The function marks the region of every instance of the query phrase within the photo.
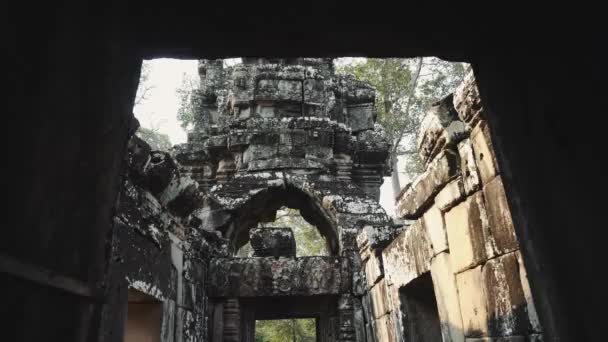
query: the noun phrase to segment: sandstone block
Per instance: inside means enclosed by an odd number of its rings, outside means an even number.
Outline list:
[[[255,96],[256,100],[269,100],[276,101],[278,100],[300,102],[302,101],[302,82],[298,80],[263,79],[260,79],[258,82]]]
[[[382,316],[386,314],[390,311],[390,308],[388,300],[386,284],[384,279],[383,279],[375,285],[370,291],[373,316],[376,318],[380,318]]]
[[[489,129],[486,121],[480,121],[476,127],[472,130],[471,137],[476,162],[483,185],[484,184],[488,183],[493,177],[499,173],[498,166],[496,159]]]
[[[263,159],[269,159],[277,156],[277,147],[268,145],[251,145],[243,152],[243,164],[247,165],[248,164],[253,161]]]
[[[254,251],[253,257],[266,257],[270,256],[279,257],[295,257],[296,253],[296,244],[293,232],[290,228],[254,228],[249,231],[251,246]]]
[[[365,263],[365,273],[367,282],[367,286],[371,288],[375,284],[383,277],[381,254],[372,253],[371,255]]]
[[[431,254],[432,253],[422,221],[418,220],[400,234],[383,250],[382,255],[384,265],[385,277],[390,285],[399,287],[405,285],[422,274],[429,271]]]
[[[343,258],[314,256],[316,257],[284,258],[265,257],[245,258],[218,258],[210,260],[208,276],[208,291],[210,297],[246,297],[269,296],[289,296],[336,295],[341,293],[341,285],[344,280],[341,273],[341,266]]]
[[[456,178],[444,186],[444,187],[435,197],[435,205],[442,211],[446,211],[450,209],[464,198],[464,186],[461,178]]]
[[[421,124],[420,133],[418,136],[417,145],[421,159],[426,163],[433,159],[442,149],[449,145],[453,146],[466,135],[467,129],[462,121],[460,121],[456,112],[453,107],[452,95],[450,95],[433,104],[423,119]]]
[[[367,129],[371,129],[374,127],[373,112],[374,108],[372,103],[366,103],[362,104],[354,105],[349,105],[347,108],[348,117],[350,126],[353,131],[358,131]]]
[[[310,103],[316,103],[320,104],[325,102],[327,93],[325,87],[325,80],[305,79],[303,84],[304,88],[304,101]]]
[[[397,213],[399,217],[409,219],[414,219],[418,217],[428,205],[433,196],[441,190],[443,186],[460,173],[459,156],[453,151],[449,150],[445,150],[438,155],[429,165],[426,171],[415,179],[411,186],[406,190],[398,201],[397,206]]]
[[[470,139],[462,140],[458,145],[458,149],[461,161],[461,171],[465,193],[469,194],[479,189],[481,181],[479,176],[474,153]]]
[[[451,260],[448,253],[441,253],[433,258],[430,265],[439,316],[441,324],[442,335],[444,341],[456,342],[460,342],[464,341],[462,321],[460,306],[454,273],[451,264]]]
[[[465,78],[464,82],[454,91],[453,104],[461,120],[467,123],[471,126],[473,126],[481,116],[482,110],[482,106],[478,90],[473,73],[471,71]]]
[[[527,305],[524,292],[521,285],[519,266],[516,253],[511,253],[490,260],[483,266],[482,273],[484,289],[488,303],[487,309],[489,316],[488,327],[490,336],[504,336],[525,335],[528,331],[529,324],[527,314]]]
[[[522,284],[522,288],[526,300],[528,317],[530,323],[530,327],[533,332],[542,332],[542,329],[538,315],[536,310],[529,283],[525,266],[524,266],[522,257],[520,252],[516,252],[519,264],[520,278]],[[536,339],[531,341],[537,341]]]
[[[433,255],[436,255],[448,249],[447,239],[443,215],[436,205],[434,205],[424,214],[423,218],[424,226],[426,230],[433,251]]]
[[[492,236],[495,242],[496,249],[498,253],[503,254],[518,249],[518,243],[513,224],[511,213],[508,204],[501,177],[497,176],[485,185],[483,190],[485,199],[489,224]]]
[[[462,317],[464,334],[469,337],[488,336],[488,323],[490,319],[487,310],[487,301],[486,294],[484,290],[482,272],[482,267],[480,266],[465,271],[456,275],[456,279],[458,290],[458,295]]]
[[[488,232],[489,230],[487,218],[480,191],[445,213],[445,219],[448,242],[453,265],[456,272],[479,264],[487,258],[486,244],[491,252],[491,239]]]
[[[388,317],[390,315],[385,315],[373,321],[375,321],[375,329],[376,341],[390,341],[389,337],[390,321]]]

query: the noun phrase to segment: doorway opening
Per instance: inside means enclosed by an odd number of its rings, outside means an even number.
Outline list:
[[[129,289],[128,296],[128,305],[123,342],[160,342],[162,314],[162,302],[151,296],[137,290]]]
[[[442,341],[441,326],[438,312],[437,303],[434,291],[433,282],[430,272],[427,272],[400,289],[399,293],[402,306],[402,321],[405,340],[422,342]]]
[[[255,342],[317,342],[317,320],[314,318],[292,318],[290,319],[256,320],[255,325]]]

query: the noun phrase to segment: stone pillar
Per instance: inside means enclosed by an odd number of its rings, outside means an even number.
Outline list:
[[[238,299],[232,298],[230,299],[226,299],[224,306],[223,318],[224,322],[223,327],[223,342],[241,342],[240,329],[240,307]]]
[[[339,332],[338,341],[343,342],[356,342],[356,332],[354,326],[354,315],[353,298],[351,294],[345,294],[340,297],[338,304],[339,324]]]

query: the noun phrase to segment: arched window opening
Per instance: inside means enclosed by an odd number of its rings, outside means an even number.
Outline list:
[[[325,256],[330,255],[328,243],[326,239],[321,235],[317,227],[308,222],[301,214],[299,210],[283,206],[277,210],[275,220],[271,222],[259,222],[256,228],[290,228],[293,232],[296,244],[296,257],[309,256]],[[236,256],[241,257],[251,257],[253,254],[253,250],[249,241],[237,251]]]

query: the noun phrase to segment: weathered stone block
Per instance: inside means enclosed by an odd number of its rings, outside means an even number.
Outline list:
[[[424,226],[426,230],[433,252],[433,256],[447,250],[448,246],[443,215],[436,205],[434,205],[424,214],[423,218]]]
[[[297,80],[266,79],[260,79],[257,84],[256,94],[255,96],[256,100],[293,101],[301,102],[303,100],[302,95],[302,82]]]
[[[203,200],[201,194],[198,190],[199,184],[189,177],[180,176],[176,174],[172,179],[164,190],[158,196],[160,202],[170,210],[172,214],[180,217],[184,217],[188,215],[197,208],[201,206]]]
[[[389,284],[397,287],[405,285],[422,274],[429,271],[430,263],[432,252],[422,221],[419,220],[415,222],[403,232],[390,244],[383,250],[382,255],[385,273],[385,278]]]
[[[269,257],[260,257],[258,258],[221,258],[211,259],[209,268],[208,291],[210,297],[242,297],[275,296],[316,295],[332,294],[336,295],[341,293],[342,278],[341,273],[341,264],[342,258],[328,257],[275,258]]]
[[[228,222],[232,217],[226,210],[216,209],[209,206],[205,206],[205,207],[197,209],[192,213],[192,217],[196,218],[199,221],[197,226],[202,227],[205,229],[213,230],[218,227],[222,226]]]
[[[290,228],[254,228],[256,229],[251,229],[249,233],[251,246],[254,250],[253,257],[266,257],[270,256],[279,257],[295,257],[296,253],[296,244],[293,232]]]
[[[490,251],[492,251],[491,240],[489,233],[488,221],[481,193],[477,192],[466,200],[445,213],[445,219],[448,242],[453,265],[457,272],[479,264],[485,260],[488,255],[486,245]]]
[[[476,127],[472,130],[471,137],[476,162],[481,178],[483,184],[488,183],[493,177],[499,173],[498,166],[495,156],[494,150],[488,125],[486,121],[480,121]]]
[[[261,145],[251,145],[243,152],[243,164],[248,164],[252,161],[263,159],[269,159],[274,157],[278,154],[277,150],[277,146]]]
[[[388,316],[389,315],[385,315],[375,320],[375,329],[376,341],[389,341],[389,329],[391,328],[390,324],[390,320]]]
[[[458,149],[461,161],[461,171],[464,189],[466,194],[469,194],[479,189],[481,182],[478,172],[478,169],[475,161],[475,157],[474,153],[470,139],[466,139],[458,144]]]
[[[333,149],[330,147],[326,147],[311,145],[307,146],[304,146],[304,154],[305,152],[304,158],[309,159],[318,159],[326,161],[332,158],[333,156]]]
[[[148,188],[153,195],[159,196],[160,194],[178,174],[177,166],[175,162],[168,152],[155,151],[151,153],[150,160],[146,167],[146,181]]]
[[[128,143],[128,151],[129,163],[128,161],[129,169],[135,174],[133,175],[139,176],[143,175],[145,169],[150,159],[151,148],[150,145],[136,135],[133,135],[130,139]]]
[[[488,335],[488,323],[490,319],[487,310],[487,300],[483,282],[482,271],[482,266],[470,269],[456,275],[456,280],[458,288],[458,296],[460,304],[464,334],[468,337],[480,337]]]
[[[174,342],[176,321],[176,304],[174,300],[168,299],[162,302],[163,309],[162,310],[161,335],[161,341]]]
[[[484,187],[483,191],[486,204],[487,212],[491,233],[494,240],[497,252],[503,254],[518,249],[518,243],[513,224],[511,213],[508,204],[501,177],[497,176],[487,183]]]
[[[429,165],[424,173],[417,177],[410,187],[397,202],[397,213],[400,217],[408,219],[416,219],[428,205],[433,196],[446,184],[452,179],[460,173],[459,156],[453,151],[449,150],[445,150],[438,155]]]
[[[310,103],[316,103],[321,104],[325,102],[326,100],[325,80],[305,79],[304,82],[304,101]]]
[[[523,289],[522,289],[519,270],[519,266],[516,253],[512,253],[489,260],[483,267],[482,273],[484,288],[488,302],[487,307],[489,318],[488,326],[490,336],[504,336],[525,335],[528,331],[529,324],[527,314],[527,305]]]
[[[454,91],[453,104],[461,120],[467,123],[471,126],[474,126],[477,121],[481,118],[482,106],[481,101],[473,73],[471,71],[465,78],[464,82]]]
[[[520,278],[522,284],[522,288],[526,300],[528,317],[530,324],[531,331],[540,333],[542,331],[542,327],[535,306],[525,266],[520,252],[516,252],[519,264]],[[538,340],[530,339],[533,341],[537,341]]]
[[[430,266],[431,272],[441,326],[443,341],[458,342],[462,342],[464,338],[461,313],[458,297],[458,290],[456,286],[456,282],[449,255],[449,253],[442,253],[432,258]]]
[[[453,107],[452,95],[450,95],[433,104],[428,112],[422,120],[417,142],[418,151],[422,160],[426,163],[431,160],[443,149],[447,146],[453,146],[466,136],[467,129],[464,123],[460,121],[456,112]]]
[[[374,107],[373,103],[363,103],[365,104],[351,105],[347,106],[348,122],[354,132],[367,129],[372,129],[374,126],[373,113]]]
[[[375,284],[383,277],[383,269],[381,257],[381,254],[371,253],[371,256],[367,260],[364,267],[366,276],[367,286],[371,288]]]
[[[390,307],[388,301],[386,284],[384,278],[373,287],[372,287],[370,291],[371,297],[372,310],[374,318],[378,318],[384,315],[390,311]]]
[[[442,211],[446,211],[450,209],[455,205],[461,201],[465,197],[464,190],[464,186],[461,178],[456,178],[444,186],[444,188],[436,195],[434,200],[437,207]]]

